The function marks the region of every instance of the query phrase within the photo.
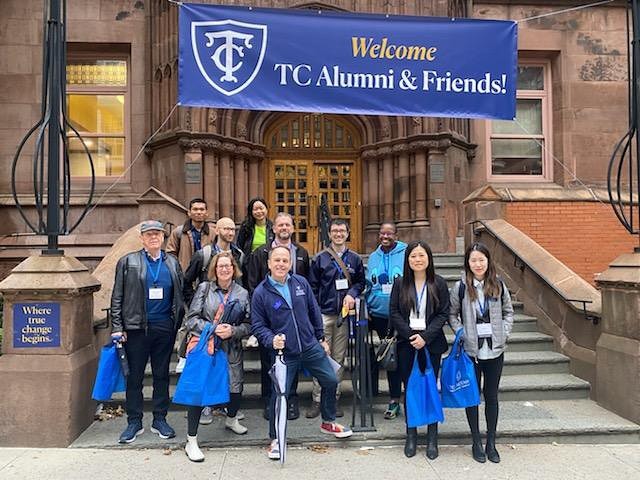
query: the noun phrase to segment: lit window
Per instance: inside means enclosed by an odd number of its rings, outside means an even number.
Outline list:
[[[550,140],[550,82],[547,77],[549,69],[547,64],[524,64],[519,67],[518,72],[516,110],[516,119],[512,121],[490,121],[490,176],[494,179],[516,180],[528,178],[537,179],[552,179],[551,165]]]
[[[67,79],[67,92],[66,103],[69,122],[81,135],[87,148],[91,154],[96,176],[101,177],[119,176],[124,172],[127,160],[126,150],[127,140],[125,119],[127,110],[127,59],[101,58],[83,57],[69,59],[66,69]],[[68,128],[70,168],[72,177],[90,177],[91,171],[84,147],[72,130]]]

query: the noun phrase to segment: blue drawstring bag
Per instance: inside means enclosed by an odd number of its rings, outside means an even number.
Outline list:
[[[463,349],[462,340],[463,330],[461,327],[457,333],[449,355],[443,360],[441,374],[441,386],[442,406],[449,408],[464,408],[478,405],[480,402],[480,397],[474,365],[472,360]]]
[[[112,342],[102,348],[99,360],[96,378],[92,394],[93,399],[99,401],[107,401],[111,399],[113,393],[126,391],[126,382],[118,356],[115,343]]]
[[[425,346],[424,351],[426,358],[426,368],[424,372],[421,371],[418,360],[418,352],[415,354],[411,373],[408,380],[405,393],[407,427],[417,427],[444,421],[444,416],[440,396],[438,392],[434,371],[430,361],[430,356]]]
[[[228,363],[226,354],[221,348],[217,337],[213,356],[207,352],[207,343],[214,333],[210,323],[207,323],[201,334],[197,346],[186,356],[186,363],[177,385],[173,399],[174,403],[193,406],[204,406],[224,404],[229,402],[230,397]]]

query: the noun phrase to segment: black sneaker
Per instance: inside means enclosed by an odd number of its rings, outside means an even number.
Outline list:
[[[175,437],[175,432],[173,428],[167,423],[165,419],[154,419],[150,430],[154,433],[158,434],[159,437],[163,439],[167,439]]]
[[[144,429],[141,422],[135,422],[128,425],[119,438],[119,444],[128,444],[134,442],[138,435],[144,434]]]
[[[288,409],[287,416],[288,420],[294,420],[298,419],[300,415],[299,408],[299,403],[297,398],[293,398],[290,401],[289,405],[288,403]]]

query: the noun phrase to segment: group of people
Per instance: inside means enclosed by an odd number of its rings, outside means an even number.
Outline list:
[[[228,358],[230,402],[226,405],[188,407],[186,454],[192,462],[205,460],[197,440],[198,425],[210,423],[215,412],[226,416],[225,427],[240,436],[247,431],[240,408],[243,385],[243,341],[257,341],[260,350],[263,415],[269,422],[269,458],[280,458],[275,429],[275,391],[268,374],[277,353],[283,353],[287,367],[288,419],[299,418],[298,375],[304,371],[313,377],[312,401],[304,416],[311,418],[321,417],[320,431],[342,439],[352,435],[350,428],[335,421],[345,413],[340,405],[340,388],[348,342],[348,326],[344,319],[363,293],[369,315],[369,327],[381,338],[397,336],[398,370],[387,372],[390,399],[383,418],[390,420],[400,416],[403,385],[406,390],[415,357],[422,367],[428,355],[437,377],[441,358],[448,348],[443,329],[447,323],[455,330],[464,329],[464,349],[474,359],[478,384],[484,394],[487,425],[486,444],[483,448],[479,429],[478,406],[465,409],[472,436],[472,456],[477,461],[500,462],[495,443],[498,414],[498,388],[501,375],[506,341],[511,331],[514,315],[508,290],[497,276],[488,248],[476,242],[466,250],[463,276],[449,292],[446,281],[435,273],[432,250],[424,241],[400,242],[393,222],[380,225],[378,247],[369,256],[366,271],[361,256],[348,248],[349,226],[345,220],[333,219],[329,226],[330,245],[311,259],[304,247],[294,242],[294,219],[286,212],[278,212],[271,222],[266,201],[260,197],[251,200],[237,236],[235,222],[226,216],[210,226],[206,202],[198,197],[190,202],[187,222],[171,232],[164,251],[164,225],[156,221],[144,221],[139,229],[143,249],[123,256],[117,264],[111,306],[112,338],[125,346],[130,366],[126,392],[127,427],[120,437],[120,443],[131,443],[144,432],[142,383],[147,362],[151,361],[153,381],[153,419],[150,430],[163,438],[174,438],[175,432],[166,420],[169,403],[169,363],[176,343],[180,354],[187,358],[208,321]],[[438,457],[437,424],[428,425],[426,455],[431,459]],[[407,457],[416,455],[418,429],[407,427],[404,452]],[[375,361],[372,376],[374,394],[378,394],[378,369]]]

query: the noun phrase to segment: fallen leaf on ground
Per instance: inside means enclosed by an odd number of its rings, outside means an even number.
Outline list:
[[[324,445],[312,445],[306,448],[316,453],[326,453],[329,451],[329,447]]]
[[[169,448],[167,448],[163,450],[163,455],[170,455],[172,454],[172,450]]]

